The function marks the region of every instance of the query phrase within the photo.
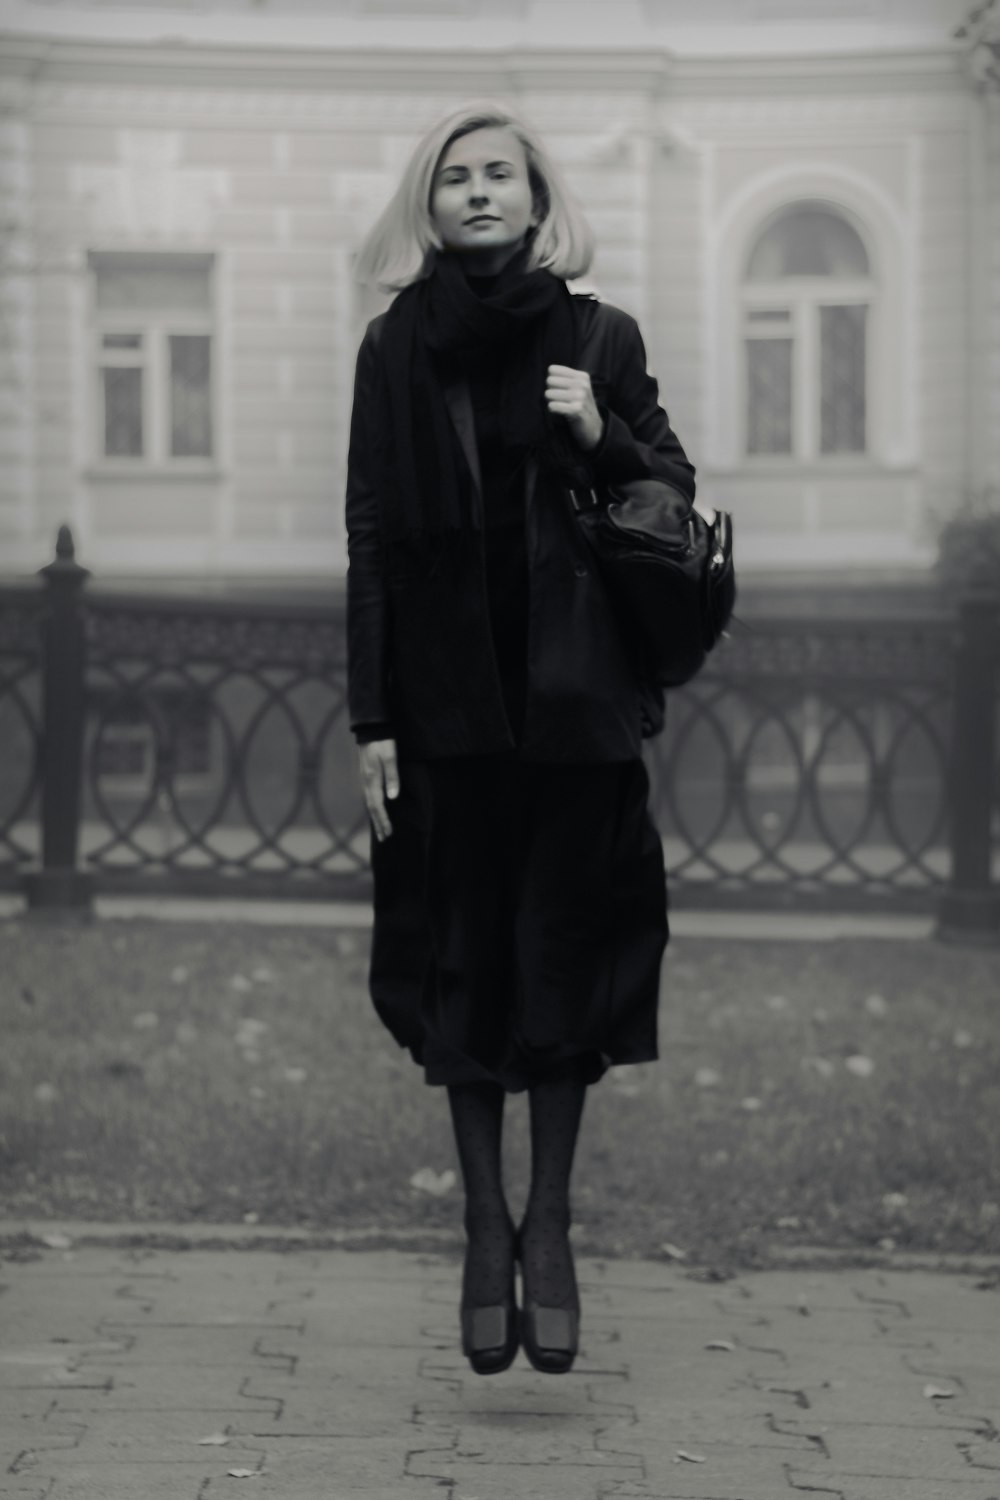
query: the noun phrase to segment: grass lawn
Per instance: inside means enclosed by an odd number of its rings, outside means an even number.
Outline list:
[[[63,925],[13,919],[0,922],[0,1214],[9,1217],[75,1217],[111,1221],[219,1221],[316,1227],[461,1228],[461,1192],[444,1174],[457,1167],[446,1101],[380,1026],[366,993],[367,931],[138,922]],[[801,1243],[870,1250],[881,1242],[933,1251],[1000,1253],[1000,954],[917,942],[849,941],[816,944],[675,939],[664,962],[660,1063],[614,1070],[589,1094],[574,1175],[573,1201],[579,1248],[610,1255],[655,1254],[669,1241],[695,1262],[741,1266],[766,1263],[771,1246]],[[527,1099],[509,1099],[504,1159],[516,1215],[528,1186]]]

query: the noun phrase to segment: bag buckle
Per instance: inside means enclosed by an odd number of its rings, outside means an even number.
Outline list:
[[[599,508],[600,501],[596,490],[592,488],[584,492],[579,492],[573,488],[568,488],[567,494],[573,507],[574,512],[578,514],[583,511]],[[586,496],[585,500],[581,498],[581,494]]]

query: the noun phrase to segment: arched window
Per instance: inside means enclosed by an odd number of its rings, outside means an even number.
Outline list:
[[[868,452],[868,396],[869,326],[874,294],[868,253],[858,232],[844,216],[821,203],[800,203],[780,211],[762,230],[749,252],[742,283],[743,334],[745,367],[745,447],[748,455],[784,455],[800,461]]]

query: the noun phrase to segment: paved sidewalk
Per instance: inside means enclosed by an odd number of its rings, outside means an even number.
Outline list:
[[[581,1259],[579,1269],[584,1309],[580,1359],[566,1377],[537,1375],[522,1357],[502,1376],[473,1375],[457,1348],[458,1263],[454,1256],[365,1250],[153,1250],[81,1245],[22,1259],[8,1247],[0,1265],[0,1496],[29,1500],[209,1500],[235,1496],[309,1500],[535,1500],[778,1500],[799,1494],[845,1500],[1000,1500],[1000,1294],[994,1277],[898,1270],[780,1270],[706,1284],[673,1265]]]

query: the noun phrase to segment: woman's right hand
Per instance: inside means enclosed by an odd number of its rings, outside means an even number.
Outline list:
[[[399,793],[399,776],[397,758],[396,741],[390,738],[378,740],[359,746],[359,757],[365,802],[374,827],[377,839],[381,842],[391,835],[392,829],[386,806],[386,798],[395,799]]]

